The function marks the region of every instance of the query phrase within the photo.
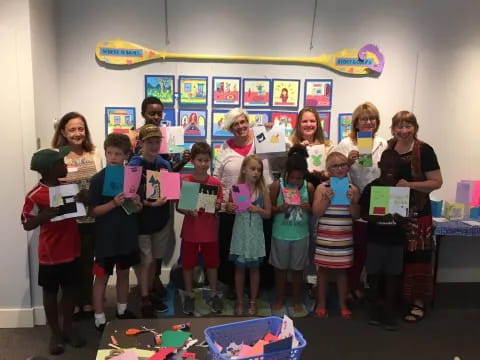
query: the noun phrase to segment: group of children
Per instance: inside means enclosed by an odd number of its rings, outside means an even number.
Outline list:
[[[326,305],[327,282],[330,272],[336,274],[341,316],[347,319],[353,316],[347,304],[348,285],[346,271],[353,263],[352,220],[360,216],[368,221],[368,251],[366,267],[370,289],[370,323],[376,325],[383,321],[388,329],[395,329],[394,309],[399,277],[402,270],[405,219],[397,215],[373,216],[368,214],[371,186],[395,186],[400,158],[395,151],[385,150],[379,164],[381,176],[366,187],[360,199],[358,188],[350,184],[348,192],[349,205],[331,205],[330,200],[334,194],[328,181],[315,188],[305,180],[308,173],[306,149],[299,145],[290,148],[284,175],[268,187],[264,181],[262,161],[255,155],[247,156],[242,163],[238,183],[247,184],[251,195],[251,204],[246,211],[236,213],[230,250],[230,260],[235,263],[236,314],[243,314],[243,299],[246,269],[250,276],[250,296],[248,314],[256,315],[260,277],[259,266],[266,254],[263,219],[273,217],[272,243],[268,261],[275,269],[276,298],[272,308],[276,311],[284,306],[288,273],[291,273],[294,312],[302,309],[301,293],[305,266],[313,259],[317,267],[316,317],[328,317]],[[115,266],[117,277],[117,318],[135,318],[127,307],[129,268],[135,267],[141,295],[141,316],[149,318],[168,309],[160,297],[152,296],[154,283],[169,245],[172,203],[164,197],[154,200],[145,198],[146,170],[172,170],[171,164],[158,153],[163,136],[156,125],[147,124],[141,128],[139,135],[141,155],[131,157],[132,144],[128,136],[116,133],[109,134],[104,143],[106,161],[109,166],[137,165],[143,168],[142,180],[137,196],[128,199],[121,193],[113,197],[101,195],[105,180],[105,168],[92,177],[87,204],[90,215],[95,217],[95,250],[93,303],[95,311],[95,326],[101,330],[105,325],[104,305],[106,284]],[[60,185],[59,179],[67,175],[63,158],[69,149],[52,150],[46,149],[34,153],[30,168],[41,173],[41,180],[26,196],[21,220],[26,231],[40,226],[38,283],[43,287],[45,312],[52,331],[50,351],[54,355],[63,352],[65,343],[81,347],[86,342],[71,330],[76,259],[80,251],[77,226],[74,219],[50,221],[59,214],[59,209],[50,207],[48,187]],[[184,217],[181,235],[181,257],[186,293],[183,309],[185,314],[194,314],[193,270],[201,253],[211,289],[210,304],[213,313],[222,312],[222,302],[217,293],[217,270],[219,263],[217,215],[202,211],[177,209]],[[182,180],[217,186],[218,190],[216,209],[237,212],[232,198],[223,199],[220,181],[209,174],[212,153],[208,143],[198,142],[191,148],[191,161],[194,166],[193,173],[185,175]],[[326,159],[326,169],[331,177],[346,178],[349,170],[348,160],[342,153],[332,152]],[[285,202],[283,188],[297,188],[301,199],[300,205],[290,205]],[[63,295],[63,325],[58,322],[57,293],[61,286]],[[315,244],[314,254],[310,245],[313,237]]]

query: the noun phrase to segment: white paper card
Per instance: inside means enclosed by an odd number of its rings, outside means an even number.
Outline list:
[[[77,184],[67,184],[54,187],[49,187],[50,207],[61,207],[61,215],[53,218],[50,221],[54,222],[69,218],[80,217],[86,215],[86,210],[84,205],[79,202],[75,202],[74,197],[79,193],[79,189]]]
[[[285,125],[274,125],[269,131],[263,126],[257,126],[253,127],[254,134],[255,148],[255,152],[258,154],[268,153],[285,152],[286,150],[285,129]]]

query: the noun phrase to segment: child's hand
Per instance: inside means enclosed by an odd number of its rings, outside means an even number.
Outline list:
[[[400,179],[397,183],[396,186],[399,187],[410,187],[409,182],[404,179]]]
[[[184,150],[182,157],[182,162],[186,164],[186,163],[190,162],[191,158],[191,154],[190,150]]]
[[[138,194],[135,194],[132,198],[132,200],[135,205],[136,206],[140,208],[144,205],[142,203],[140,197]]]
[[[234,213],[237,209],[237,205],[235,203],[231,202],[226,202],[226,204],[225,208],[227,212]]]
[[[260,207],[255,205],[251,205],[248,207],[248,211],[252,213],[258,213],[263,209]]]
[[[310,211],[311,209],[310,203],[306,202],[305,203],[301,203],[300,206],[301,209],[305,211]]]
[[[218,211],[221,209],[221,205],[222,203],[221,201],[217,199],[215,203],[215,210]]]
[[[125,200],[124,193],[122,192],[118,194],[113,198],[113,200],[115,207],[122,206]]]
[[[46,220],[49,220],[57,216],[59,212],[59,208],[57,207],[49,207],[44,209],[39,212],[39,216],[40,216]]]
[[[86,189],[82,189],[74,196],[74,200],[77,202],[80,202],[87,206],[88,202],[88,190]]]
[[[151,207],[158,207],[163,205],[167,203],[168,199],[165,197],[160,197],[160,198],[154,201],[149,203]]]
[[[290,206],[289,204],[285,203],[283,203],[283,204],[277,207],[276,208],[277,212],[281,212],[283,213],[287,212]]]
[[[360,197],[359,192],[357,187],[353,186],[351,186],[347,192],[347,198],[350,199],[350,203],[353,204],[358,204],[359,198]]]

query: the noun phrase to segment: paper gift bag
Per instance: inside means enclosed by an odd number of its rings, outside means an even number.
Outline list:
[[[444,213],[445,217],[449,219],[450,220],[460,220],[464,218],[465,206],[465,204],[461,203],[455,203],[445,202],[445,206]]]

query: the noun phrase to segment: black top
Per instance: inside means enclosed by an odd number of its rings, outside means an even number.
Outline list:
[[[128,254],[138,251],[138,218],[137,214],[128,215],[120,205],[102,216],[96,217],[95,225],[95,257],[102,258]],[[105,168],[92,177],[89,190],[89,199],[91,206],[97,206],[107,203],[114,198],[102,195],[103,188],[105,177]]]
[[[143,235],[157,232],[163,229],[168,222],[170,217],[170,201],[167,201],[164,205],[156,207],[150,207],[144,206],[142,211],[139,216],[139,233]],[[159,155],[158,155],[155,162],[149,162],[141,156],[135,156],[130,160],[129,165],[136,166],[142,166],[142,176],[139,191],[140,196],[142,200],[146,200],[146,171],[149,170],[158,171],[161,169],[165,169],[171,172],[171,167],[168,161]]]
[[[406,237],[404,226],[397,224],[393,219],[390,221],[372,222],[368,221],[367,240],[371,242],[384,245],[404,245]],[[371,186],[385,186],[377,178],[364,188],[359,203],[364,213],[368,213],[370,205]]]

